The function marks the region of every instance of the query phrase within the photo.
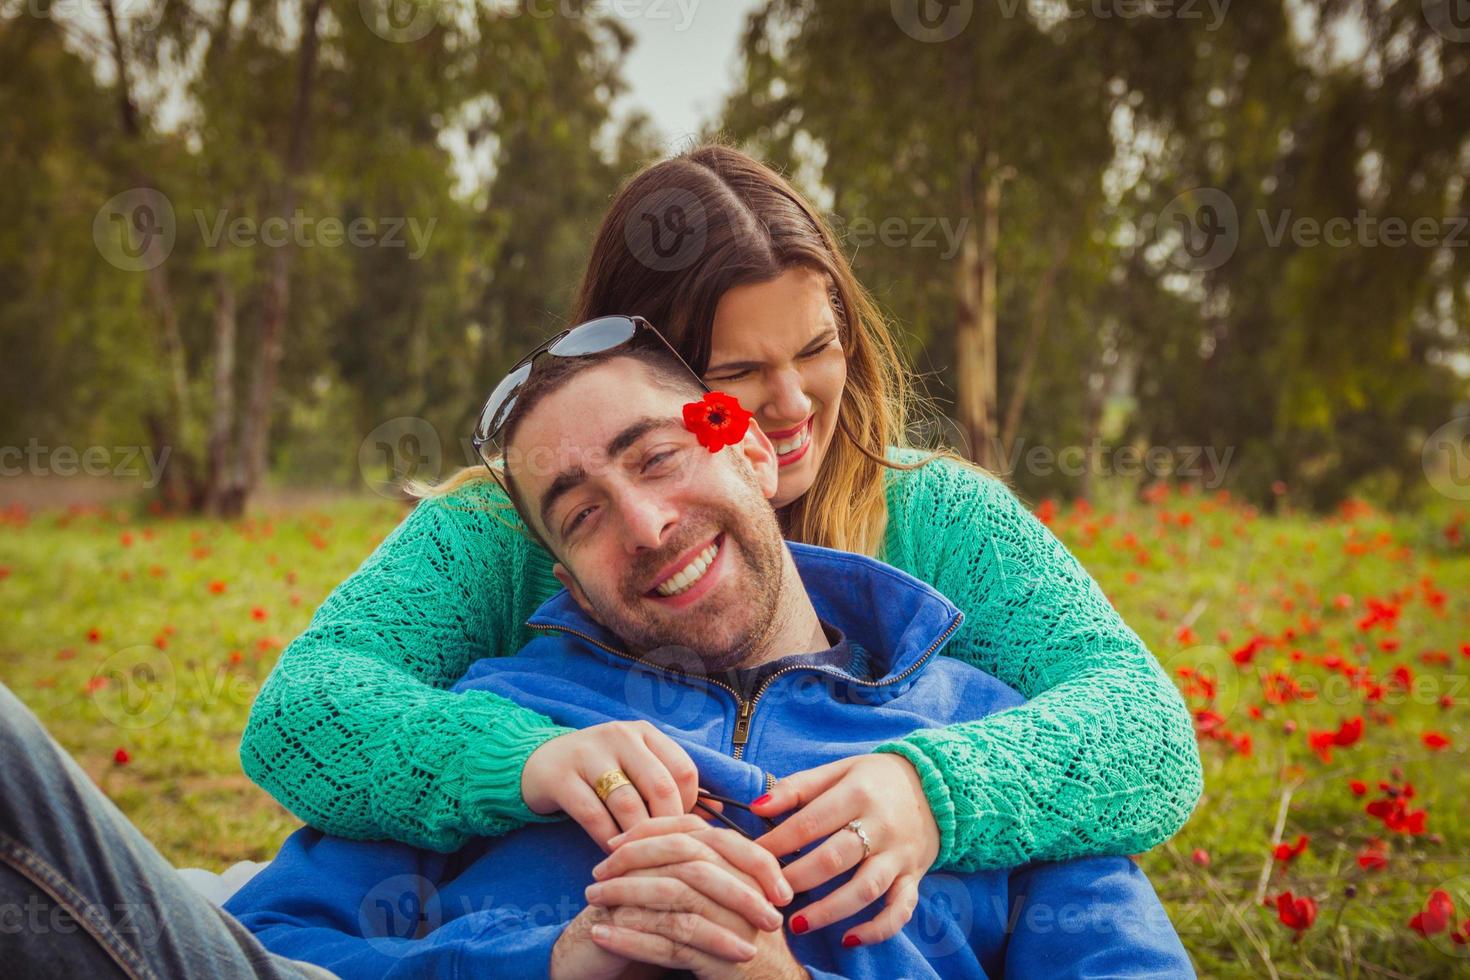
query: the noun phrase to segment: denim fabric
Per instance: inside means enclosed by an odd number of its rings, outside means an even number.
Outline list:
[[[242,924],[192,889],[43,728],[38,719],[4,684],[0,684],[0,976],[23,978],[332,978],[330,971],[270,953]]]

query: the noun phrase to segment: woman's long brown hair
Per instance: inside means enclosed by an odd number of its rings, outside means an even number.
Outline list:
[[[808,267],[825,275],[847,364],[847,377],[838,413],[839,438],[834,439],[809,492],[783,509],[782,524],[788,539],[877,556],[881,550],[887,518],[883,469],[914,469],[938,455],[954,456],[944,449],[912,464],[889,460],[887,447],[908,445],[910,414],[919,401],[888,322],[855,277],[828,224],[789,183],[769,167],[733,148],[711,143],[645,168],[622,186],[600,226],[571,317],[573,324],[608,314],[641,315],[659,328],[696,372],[703,373],[709,362],[715,309],[731,287],[769,282],[794,267]],[[433,490],[445,493],[485,470],[471,467]]]

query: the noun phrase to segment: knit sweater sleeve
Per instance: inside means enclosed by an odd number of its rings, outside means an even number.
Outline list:
[[[945,652],[985,670],[1026,695],[1027,703],[981,720],[917,732],[877,749],[900,754],[916,766],[941,832],[940,867],[967,871],[1100,854],[1135,854],[1164,841],[1182,826],[1202,793],[1202,769],[1190,717],[1180,694],[1136,633],[1128,627],[1078,560],[998,479],[950,461],[940,459],[890,479],[887,560],[935,586],[959,606],[966,618]]]
[[[570,730],[489,691],[447,691],[476,658],[512,654],[521,644],[521,623],[556,585],[537,548],[518,534],[496,508],[497,490],[470,489],[422,502],[320,606],[306,631],[289,643],[252,706],[239,752],[244,772],[297,816],[319,830],[352,839],[392,839],[440,852],[456,850],[472,836],[500,834],[541,818],[524,806],[519,781],[526,758],[545,741]]]

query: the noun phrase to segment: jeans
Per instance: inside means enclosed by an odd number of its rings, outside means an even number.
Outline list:
[[[36,716],[0,682],[0,973],[8,977],[39,978],[335,978],[329,970],[271,953],[236,919],[193,890],[44,729]]]

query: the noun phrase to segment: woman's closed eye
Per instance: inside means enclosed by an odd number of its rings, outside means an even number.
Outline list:
[[[835,342],[835,336],[826,336],[820,343],[801,352],[798,356],[798,360],[810,360],[830,348]],[[737,372],[714,376],[706,375],[704,379],[709,384],[724,383],[742,380],[752,374],[752,369],[744,369]]]

